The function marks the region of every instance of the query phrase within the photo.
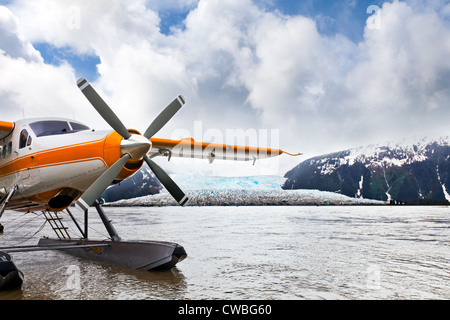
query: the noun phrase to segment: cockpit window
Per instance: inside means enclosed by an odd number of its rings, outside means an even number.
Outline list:
[[[39,122],[31,123],[30,126],[31,128],[34,132],[37,137],[49,135],[63,134],[70,130],[70,128],[67,121],[39,121]]]
[[[90,130],[87,126],[77,123],[58,120],[46,120],[44,121],[40,121],[29,124],[31,128],[37,137],[52,135],[57,135],[61,134],[72,133],[85,130]]]
[[[72,128],[73,131],[77,131],[90,130],[90,128],[82,124],[73,122],[70,122],[70,124]]]

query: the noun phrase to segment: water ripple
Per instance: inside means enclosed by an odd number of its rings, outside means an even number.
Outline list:
[[[179,243],[185,247],[189,257],[168,272],[145,272],[104,264],[95,263],[58,252],[17,253],[13,255],[16,263],[26,276],[22,290],[0,294],[1,299],[235,299],[450,299],[450,221],[448,207],[347,207],[333,206],[287,207],[211,207],[107,208],[108,216],[112,219],[119,234],[125,239],[165,240]],[[43,223],[26,215],[19,218],[16,213],[7,211],[2,219],[6,231],[0,238],[2,245],[15,244],[24,240],[22,235],[31,234]],[[101,222],[91,218],[93,229],[91,236],[103,238]],[[53,235],[46,228],[36,237],[31,238],[24,244],[34,244],[41,235]],[[70,269],[79,273],[78,283],[70,277]],[[12,227],[17,231],[9,233]]]

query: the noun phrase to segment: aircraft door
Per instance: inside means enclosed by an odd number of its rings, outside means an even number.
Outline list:
[[[24,166],[20,168],[21,176],[22,179],[28,179],[30,176],[30,170],[37,165],[37,163],[33,155],[26,156],[31,151],[32,137],[25,128],[20,133],[19,139],[18,150],[18,155],[23,157],[23,164]]]

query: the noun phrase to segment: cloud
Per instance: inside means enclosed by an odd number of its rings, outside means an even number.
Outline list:
[[[167,10],[172,11],[180,11],[189,10],[195,8],[199,1],[200,0],[175,0],[169,1],[153,0],[149,0],[145,3],[147,3],[147,7],[148,7],[155,11]]]
[[[381,8],[382,21],[380,29],[366,28],[362,42],[354,43],[341,34],[326,36],[318,32],[316,23],[311,19],[300,16],[287,16],[265,13],[259,18],[254,37],[254,62],[237,77],[248,90],[248,101],[259,113],[265,125],[273,124],[282,129],[282,141],[290,141],[288,145],[294,145],[294,141],[312,153],[332,151],[361,144],[404,136],[439,132],[444,135],[448,133],[447,121],[450,111],[448,104],[450,97],[450,69],[449,60],[445,58],[450,52],[450,33],[448,22],[441,16],[445,6],[437,6],[425,11],[416,4],[395,1],[391,3],[385,3]]]
[[[371,131],[373,135],[382,137],[421,133],[436,129],[444,133],[448,133],[444,119],[450,115],[448,104],[450,97],[450,61],[444,57],[450,55],[450,35],[448,23],[440,18],[438,12],[432,11],[424,13],[405,3],[396,1],[384,4],[381,10],[381,29],[365,29],[364,42],[359,44],[357,63],[343,80],[350,93],[347,99],[347,110],[353,113],[356,119],[352,130]]]
[[[39,52],[18,32],[20,21],[7,7],[0,6],[0,68],[1,72],[0,79],[0,102],[2,121],[14,121],[24,115],[28,117],[39,117],[45,114],[57,116],[59,114],[73,117],[73,112],[67,113],[66,108],[72,109],[81,101],[77,97],[74,85],[75,79],[72,67],[66,63],[58,67],[45,64]]]
[[[127,3],[115,0],[111,1],[101,0],[90,3],[82,0],[76,0],[65,2],[58,2],[47,0],[30,1],[26,0],[17,0],[9,7],[20,20],[19,30],[30,42],[47,42],[57,46],[69,46],[81,53],[90,53],[105,54],[123,44],[132,44],[140,42],[141,40],[152,41],[159,35],[159,17],[154,11],[147,9],[143,0],[137,0]]]
[[[0,41],[1,45],[0,50],[5,54],[13,58],[22,58],[28,61],[32,61],[36,62],[43,61],[38,51],[34,50],[33,46],[28,42],[24,41],[18,31],[18,26],[19,22],[12,12],[5,7],[0,6]]]
[[[2,102],[15,107],[39,108],[50,112],[65,104],[69,116],[73,113],[90,125],[107,127],[76,88],[74,73],[69,61],[58,66],[46,65],[31,43],[45,42],[57,47],[68,47],[79,53],[99,56],[98,72],[100,77],[93,84],[127,125],[143,131],[159,112],[180,93],[186,97],[187,105],[160,133],[163,137],[182,132],[194,134],[195,121],[202,120],[203,130],[214,129],[224,133],[226,129],[278,129],[280,138],[278,146],[289,151],[301,151],[310,156],[392,138],[431,131],[448,133],[450,73],[450,7],[443,1],[395,1],[381,5],[381,29],[374,29],[367,25],[361,42],[355,42],[342,33],[323,34],[317,20],[299,15],[288,15],[251,1],[181,0],[174,7],[166,2],[137,0],[130,2],[100,0],[90,3],[81,0],[68,2],[44,0],[36,1],[17,0],[0,10],[0,61],[5,71],[0,78]],[[169,35],[161,33],[161,11],[189,10],[182,25],[173,26]],[[290,166],[298,160],[282,160]],[[195,139],[204,138],[205,134],[201,132]],[[364,10],[361,15],[369,18]]]

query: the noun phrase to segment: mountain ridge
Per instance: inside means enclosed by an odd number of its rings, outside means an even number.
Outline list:
[[[450,149],[448,136],[442,136],[437,138],[419,137],[405,138],[380,144],[373,144],[319,156],[305,160],[285,174],[286,181],[283,185],[282,189],[313,189],[341,193],[347,196],[385,201],[392,203],[427,204],[450,204]]]

